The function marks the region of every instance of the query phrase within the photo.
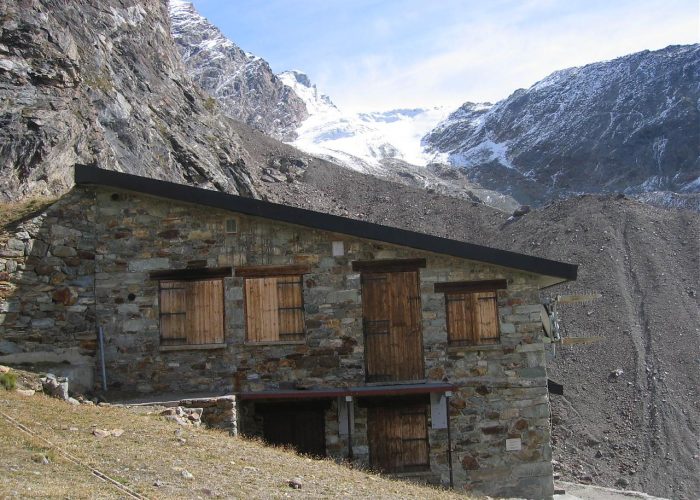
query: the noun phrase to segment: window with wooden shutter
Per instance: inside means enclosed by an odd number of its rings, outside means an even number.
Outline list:
[[[506,280],[492,280],[494,281],[472,282],[440,283],[435,285],[435,292],[445,292],[448,340],[451,345],[474,345],[499,343],[500,338],[496,289],[506,288]]]
[[[159,280],[159,296],[161,345],[172,345],[189,344],[193,345],[212,344],[220,344],[224,342],[224,288],[222,279],[208,279],[204,280]]]
[[[245,297],[247,342],[279,342],[304,340],[305,332],[303,298],[303,283],[301,274],[280,276],[250,277],[245,279]]]

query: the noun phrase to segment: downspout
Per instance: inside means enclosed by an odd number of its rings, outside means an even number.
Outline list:
[[[352,461],[354,458],[352,438],[352,420],[351,416],[352,404],[353,399],[352,396],[345,396],[347,419],[348,445],[348,460]]]
[[[107,387],[106,368],[104,348],[104,339],[103,328],[101,325],[99,328],[99,338],[100,360],[101,364],[102,384],[103,392],[107,393]]]
[[[445,405],[447,424],[447,453],[449,473],[449,485],[450,489],[454,489],[453,475],[452,452],[451,433],[450,420],[449,401],[452,394],[451,390],[450,391],[445,392]]]

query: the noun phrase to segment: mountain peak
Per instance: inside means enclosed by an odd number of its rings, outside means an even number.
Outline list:
[[[295,70],[290,70],[282,72],[278,75],[279,77],[286,76],[289,78],[293,78],[296,82],[307,88],[311,88],[312,86],[309,76],[305,73],[299,70],[293,69]]]
[[[218,100],[227,115],[278,139],[291,139],[296,136],[295,129],[308,114],[305,103],[273,73],[268,63],[262,58],[243,50],[225,36],[219,29],[198,13],[191,3],[181,0],[171,0],[169,7],[172,34],[184,62],[191,76],[205,91]]]

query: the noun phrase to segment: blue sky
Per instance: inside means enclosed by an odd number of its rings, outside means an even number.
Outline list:
[[[646,49],[657,49],[673,44],[699,43],[700,8],[697,0],[481,0],[194,0],[195,7],[240,47],[267,60],[276,73],[290,68],[302,70],[342,109],[360,111],[436,105],[456,106],[466,101],[497,101],[518,88],[527,87],[556,70],[612,58]]]

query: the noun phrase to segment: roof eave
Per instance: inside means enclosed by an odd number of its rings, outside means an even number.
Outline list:
[[[82,165],[75,165],[75,185],[98,185],[126,190],[177,201],[202,205],[252,216],[262,217],[288,223],[417,249],[486,263],[539,275],[546,279],[543,287],[565,281],[576,280],[577,265],[565,263],[440,237],[309,210],[180,184]]]

